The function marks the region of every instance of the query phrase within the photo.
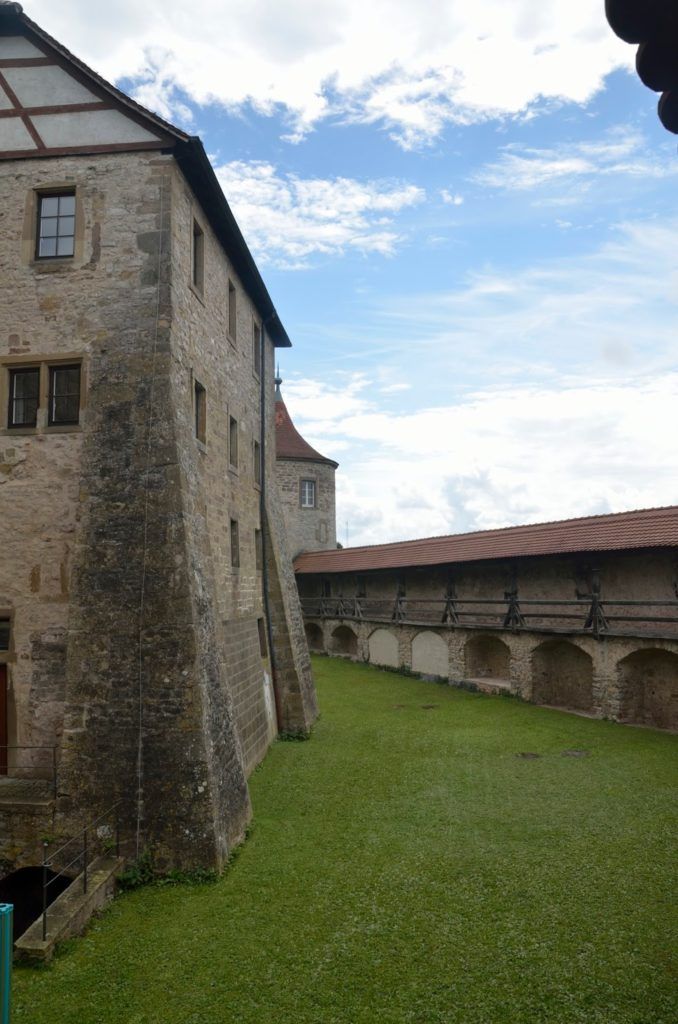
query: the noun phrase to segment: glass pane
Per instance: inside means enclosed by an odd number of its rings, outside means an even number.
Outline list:
[[[56,256],[57,241],[56,238],[41,238],[39,248],[39,256]]]
[[[40,230],[41,237],[56,236],[57,232],[58,218],[43,218],[41,219]]]
[[[75,197],[71,195],[60,196],[58,200],[59,206],[59,215],[73,216],[75,211]]]
[[[29,398],[16,398],[13,404],[13,410],[12,425],[17,426],[35,426],[37,419],[37,410],[38,404],[37,399]]]
[[[70,216],[59,217],[58,234],[61,236],[74,235],[74,217]]]
[[[0,651],[7,651],[9,648],[10,624],[9,619],[0,619]]]
[[[55,216],[58,214],[59,204],[59,197],[46,197],[41,200],[40,212],[42,217]]]
[[[67,236],[58,238],[57,255],[62,256],[72,256],[74,253],[74,238]]]
[[[74,397],[56,397],[53,401],[53,409],[52,422],[56,424],[61,423],[77,423],[79,415],[79,400]]]
[[[39,393],[39,369],[35,368],[27,371],[22,371],[16,372],[13,376],[13,396],[16,398],[37,398]]]

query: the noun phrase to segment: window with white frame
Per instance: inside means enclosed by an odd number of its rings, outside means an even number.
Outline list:
[[[316,508],[316,484],[315,480],[309,479],[302,479],[300,483],[300,502],[302,508]]]

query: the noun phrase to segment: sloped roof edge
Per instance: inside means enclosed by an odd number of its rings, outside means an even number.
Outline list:
[[[296,574],[357,572],[463,562],[546,555],[654,548],[678,548],[678,505],[645,509],[542,523],[521,525],[477,532],[411,540],[370,546],[304,553],[297,557],[294,564]]]

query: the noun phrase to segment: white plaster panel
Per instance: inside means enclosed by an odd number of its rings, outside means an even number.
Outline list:
[[[0,110],[5,109],[13,109],[13,104],[8,97],[3,89],[0,86]]]
[[[9,68],[4,69],[7,80],[23,106],[29,107],[58,105],[63,104],[97,102],[98,97],[60,67],[56,66]]]
[[[133,121],[117,110],[106,110],[42,115],[31,118],[47,147],[55,147],[118,144],[136,142],[157,141],[157,137]]]
[[[33,58],[42,58],[46,55],[25,38],[20,36],[4,36],[0,38],[0,59]]]
[[[398,655],[398,644],[396,636],[390,631],[383,629],[378,629],[370,635],[368,643],[369,647],[369,659],[371,663],[391,667],[398,667],[399,662]]]
[[[447,678],[449,674],[449,662],[448,647],[446,643],[439,635],[428,631],[417,634],[412,641],[412,670],[419,673]]]
[[[19,117],[0,119],[0,152],[6,152],[20,150],[28,150],[37,148],[35,143],[22,121]]]

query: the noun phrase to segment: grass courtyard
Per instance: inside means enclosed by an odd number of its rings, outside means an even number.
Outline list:
[[[30,1024],[374,1024],[676,1024],[678,1000],[671,958],[675,945],[677,737],[537,708],[504,697],[486,697],[335,660],[314,659],[322,716],[309,743],[277,743],[251,781],[256,826],[226,876],[213,884],[146,887],[120,897],[82,939],[67,944],[49,968],[15,970],[15,1021]]]

